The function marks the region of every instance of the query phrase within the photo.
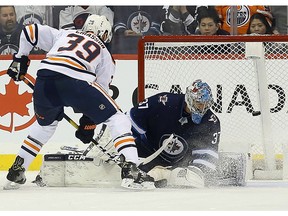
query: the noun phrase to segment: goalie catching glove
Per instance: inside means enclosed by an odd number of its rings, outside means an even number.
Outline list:
[[[13,61],[9,67],[7,71],[7,74],[15,81],[21,81],[26,74],[30,63],[30,59],[26,56],[21,56],[21,58],[17,58],[15,53],[13,56]]]
[[[79,139],[84,143],[86,144],[90,142],[93,138],[94,134],[94,131],[96,127],[96,125],[91,119],[84,115],[80,118],[79,122],[80,124],[76,132],[75,131],[75,136]]]

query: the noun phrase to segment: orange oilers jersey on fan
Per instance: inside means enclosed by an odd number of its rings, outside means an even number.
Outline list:
[[[268,6],[256,6],[240,5],[242,6],[237,6],[237,25],[238,35],[245,34],[246,34],[249,25],[249,21],[251,16],[256,13],[262,13],[266,16],[272,19],[272,15]],[[231,15],[230,9],[231,11],[231,6],[215,6],[215,7],[218,12],[219,16],[223,23],[222,25],[222,29],[227,30],[225,31],[231,32],[230,28],[231,24]]]
[[[95,34],[74,30],[58,30],[45,25],[33,24],[32,25],[26,26],[22,32],[20,37],[21,49],[20,48],[16,56],[20,58],[23,54],[27,56],[34,46],[38,47],[48,52],[45,59],[42,60],[40,64],[39,70],[43,68],[57,72],[76,79],[92,82],[97,81],[107,92],[109,89],[109,84],[110,84],[115,72],[115,63],[111,55],[103,43]]]

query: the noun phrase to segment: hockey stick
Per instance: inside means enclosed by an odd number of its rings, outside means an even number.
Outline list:
[[[171,134],[169,138],[165,140],[165,141],[161,147],[156,151],[152,154],[146,158],[144,158],[140,164],[140,165],[144,165],[147,164],[156,158],[168,145],[174,137],[174,134]]]
[[[83,150],[79,150],[78,147],[65,146],[61,146],[60,149],[63,150],[64,150],[76,153],[77,154],[81,154],[85,151]]]
[[[86,156],[94,146],[98,147],[103,153],[109,156],[109,158],[113,158],[113,156],[104,148],[99,144],[99,141],[103,135],[107,127],[107,125],[106,124],[102,124],[102,127],[100,131],[99,132],[98,137],[97,135],[96,139],[93,139],[89,146],[86,149],[83,153],[84,156]]]
[[[118,155],[113,155],[111,154],[104,148],[99,144],[99,141],[103,134],[107,126],[106,124],[103,124],[98,136],[97,136],[96,140],[94,139],[91,140],[91,143],[83,153],[84,156],[86,156],[88,152],[92,149],[94,145],[99,148],[102,152],[108,156],[110,160],[114,161],[115,163],[121,167],[121,160],[118,156],[119,160],[115,157]],[[161,147],[151,155],[146,158],[144,158],[140,164],[143,165],[147,164],[153,160],[166,148],[173,138],[175,134],[171,134],[169,138],[166,140],[165,141]],[[78,129],[78,125],[68,116],[64,113],[64,117],[71,125],[77,129]],[[34,86],[24,75],[22,80],[32,89],[34,89]]]

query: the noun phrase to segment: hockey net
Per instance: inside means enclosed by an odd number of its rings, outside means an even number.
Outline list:
[[[199,78],[205,81],[211,86],[214,99],[213,110],[221,120],[221,136],[219,148],[219,152],[244,152],[251,161],[251,178],[268,179],[280,179],[287,178],[287,174],[283,169],[283,160],[286,161],[288,140],[287,132],[288,128],[288,120],[286,96],[288,89],[287,63],[288,51],[288,36],[167,36],[146,36],[139,41],[138,52],[138,100],[140,101],[149,96],[163,91],[179,93],[184,93],[187,86]],[[264,171],[257,176],[257,171]]]

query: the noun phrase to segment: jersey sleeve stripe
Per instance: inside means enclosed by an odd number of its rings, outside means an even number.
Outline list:
[[[126,115],[130,118],[132,126],[135,130],[136,132],[137,130],[137,133],[141,134],[145,134],[146,132],[146,131],[139,127],[135,122],[132,116],[131,115],[131,109]]]
[[[193,150],[192,155],[198,154],[202,155],[207,154],[216,158],[219,159],[219,155],[218,152],[208,149],[201,149],[199,150]]]
[[[30,35],[31,41],[34,41],[34,35],[32,25],[30,25],[28,26]]]
[[[38,26],[36,24],[32,24],[32,25],[27,26],[23,29],[24,33],[25,36],[27,41],[33,46],[36,46],[38,41]]]

